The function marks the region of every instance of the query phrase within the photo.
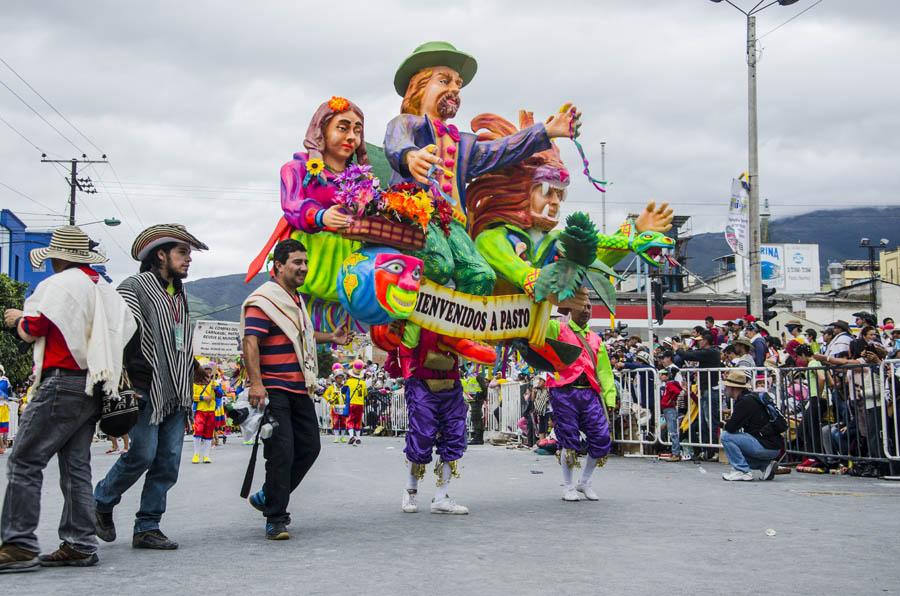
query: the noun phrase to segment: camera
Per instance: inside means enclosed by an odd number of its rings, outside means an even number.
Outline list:
[[[260,439],[269,439],[273,434],[279,425],[278,421],[268,412],[266,412],[264,420],[259,432]]]

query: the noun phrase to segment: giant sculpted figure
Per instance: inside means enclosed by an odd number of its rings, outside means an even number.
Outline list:
[[[565,200],[570,178],[555,144],[549,149],[538,153],[521,162],[479,178],[468,187],[469,211],[469,230],[478,250],[497,274],[496,295],[523,292],[535,298],[535,286],[541,269],[559,257],[558,239],[562,230],[559,219],[561,206]],[[611,267],[632,252],[654,267],[658,266],[667,253],[674,248],[674,241],[662,234],[672,228],[673,212],[666,204],[649,204],[634,222],[626,222],[612,235],[597,234],[596,259]],[[514,134],[519,128],[495,114],[482,114],[473,119],[472,129],[480,132],[479,139],[494,139]],[[520,128],[526,129],[534,124],[531,112],[520,111]],[[581,306],[583,299],[570,299],[560,306],[575,308]],[[557,304],[556,297],[552,295],[548,299]],[[578,296],[586,300],[586,293]]]
[[[495,272],[478,252],[466,229],[466,184],[476,177],[521,161],[536,153],[550,148],[552,138],[568,135],[576,125],[577,115],[574,111],[560,114],[509,136],[481,142],[472,133],[462,133],[450,122],[460,107],[460,89],[472,80],[477,68],[475,60],[446,42],[429,42],[418,47],[400,66],[394,78],[395,91],[402,96],[401,113],[389,123],[385,138],[385,154],[394,172],[392,183],[412,182],[427,186],[435,197],[445,200],[452,209],[452,218],[446,230],[433,222],[429,225],[424,248],[415,254],[424,261],[424,276],[433,282],[446,285],[452,281],[460,292],[478,295],[491,294],[496,278]],[[439,486],[430,507],[433,514],[465,514],[469,510],[448,496],[448,485],[466,448],[466,406],[459,378],[458,354],[469,356],[459,343],[407,322],[398,355],[405,379],[405,392],[409,416],[405,453],[409,463],[407,483],[402,502],[403,511],[411,513],[418,510],[417,496],[418,484],[435,450],[439,457],[435,470]]]
[[[492,291],[496,277],[494,271],[477,251],[467,232],[466,184],[476,177],[521,161],[535,153],[549,149],[551,138],[568,136],[577,117],[568,112],[554,115],[545,122],[536,124],[509,136],[481,142],[473,134],[461,132],[449,122],[456,114],[461,104],[460,89],[472,81],[477,68],[475,59],[446,42],[434,41],[419,46],[400,66],[394,78],[395,91],[402,96],[401,113],[388,124],[384,145],[386,156],[395,173],[392,182],[415,181],[432,187],[433,192],[447,199],[453,209],[453,219],[447,236],[435,224],[430,227],[425,247],[418,255],[425,263],[425,277],[437,283],[446,284],[453,280],[458,291],[484,296]]]

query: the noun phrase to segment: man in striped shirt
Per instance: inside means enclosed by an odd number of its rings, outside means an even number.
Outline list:
[[[290,538],[286,528],[290,518],[287,508],[291,494],[312,466],[321,450],[317,415],[306,385],[315,387],[317,373],[315,343],[347,344],[349,336],[343,327],[333,333],[315,332],[297,288],[304,283],[309,268],[305,246],[295,240],[285,240],[275,246],[272,275],[274,279],[254,291],[244,304],[242,316],[244,361],[249,376],[249,401],[252,407],[261,407],[267,403],[265,421],[271,423],[273,430],[271,436],[264,440],[264,456],[266,460],[266,479],[262,489],[249,497],[251,505],[264,513],[267,519],[266,539],[283,540]]]

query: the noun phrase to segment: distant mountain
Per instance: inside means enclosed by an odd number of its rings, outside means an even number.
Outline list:
[[[822,210],[785,218],[771,220],[769,226],[769,243],[810,243],[819,244],[819,256],[822,281],[828,280],[826,268],[829,263],[849,259],[868,259],[868,250],[859,247],[860,238],[869,237],[876,245],[881,238],[888,238],[891,249],[900,246],[900,228],[897,224],[900,219],[900,206],[879,208],[872,207],[834,210]],[[715,274],[719,265],[711,259],[731,253],[722,233],[703,233],[692,236],[687,246],[687,266],[692,272],[705,278]]]
[[[245,274],[234,274],[216,277],[205,278],[185,283],[185,288],[188,295],[191,314],[194,319],[210,319],[228,321],[240,321],[240,306],[252,290],[268,280],[267,273],[259,273],[249,284],[244,284]]]

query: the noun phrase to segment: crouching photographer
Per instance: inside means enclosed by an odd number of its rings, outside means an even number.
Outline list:
[[[724,383],[726,397],[734,401],[731,417],[724,424],[720,439],[733,470],[722,475],[725,481],[751,481],[755,479],[750,469],[760,470],[762,480],[772,480],[780,460],[784,452],[784,442],[782,434],[787,428],[787,422],[783,415],[766,394],[754,393],[751,389],[751,380],[745,371],[733,370],[726,375]]]

